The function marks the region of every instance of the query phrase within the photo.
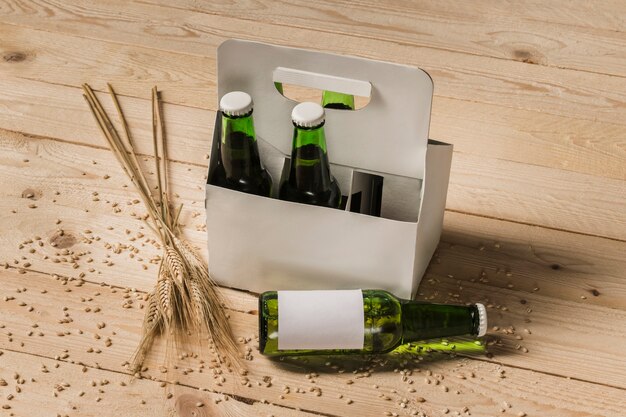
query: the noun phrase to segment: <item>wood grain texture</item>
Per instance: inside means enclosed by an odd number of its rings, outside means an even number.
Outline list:
[[[529,292],[538,285],[551,296],[580,302],[580,296],[587,295],[595,288],[602,297],[593,296],[583,301],[617,308],[625,306],[624,267],[623,253],[626,249],[626,243],[474,216],[448,211],[445,217],[444,232],[439,250],[445,261],[438,271],[462,279],[478,279],[482,271],[488,274],[489,284],[502,287],[509,283],[507,273],[513,274],[519,289]],[[83,212],[87,216],[106,216],[105,227],[100,226],[98,234],[107,242],[114,243],[122,231],[128,228],[134,230],[142,226],[141,221],[115,216],[117,210],[126,215],[143,213],[142,207],[132,203],[137,197],[132,188],[121,188],[127,181],[109,150],[84,147],[41,138],[37,139],[7,131],[0,133],[2,154],[2,175],[10,186],[3,189],[3,223],[16,230],[19,235],[0,234],[6,254],[12,254],[21,242],[32,237],[34,231],[50,238],[59,226],[67,231],[72,230],[79,235],[86,229],[78,213]],[[203,204],[204,192],[202,186],[206,173],[205,166],[172,163],[172,186],[178,196],[177,201],[186,204],[182,217],[187,235],[199,246],[204,248],[204,222]],[[140,262],[125,265],[127,275],[143,277]],[[38,205],[36,212],[27,207],[33,203]],[[33,198],[23,198],[30,190]],[[67,268],[54,271],[68,273]],[[63,224],[56,225],[57,218],[62,220]]]
[[[620,348],[615,352],[611,346],[623,346],[626,327],[621,325],[626,318],[626,310],[608,309],[587,305],[583,308],[578,304],[534,294],[520,294],[508,288],[485,291],[480,284],[464,281],[457,283],[448,277],[433,273],[425,276],[426,281],[420,288],[421,298],[433,302],[455,302],[470,303],[478,300],[487,305],[491,329],[497,335],[498,344],[491,349],[498,362],[528,369],[528,364],[532,362],[531,370],[560,369],[555,373],[589,381],[601,382],[626,389],[626,365]],[[576,370],[570,370],[572,363],[576,363]],[[608,376],[606,369],[612,369]]]
[[[586,305],[590,304],[620,309],[626,305],[626,294],[623,255],[626,251],[626,243],[521,224],[512,223],[447,211],[444,220],[444,230],[435,260],[430,266],[430,271],[440,276],[449,276],[457,280],[475,282],[500,288],[514,288],[521,300],[528,293],[537,293],[541,295]]]
[[[82,96],[82,90],[76,86],[72,88],[45,83],[0,77],[0,85],[7,88],[0,99],[1,112],[0,121],[2,128],[31,135],[50,137],[71,142],[108,149],[106,141],[99,130]],[[164,104],[164,119],[167,126],[168,142],[168,157],[176,161],[186,162],[198,165],[206,165],[216,112],[174,105]],[[150,155],[152,151],[150,104],[149,100],[126,97],[120,97],[120,103],[137,142],[138,152]],[[108,94],[103,94],[98,96],[107,111],[114,118],[116,113]],[[106,90],[106,84],[99,84],[100,89]]]
[[[601,180],[589,175],[572,173],[524,164],[498,160],[487,161],[482,157],[456,153],[454,156],[446,207],[454,210],[515,221],[621,240],[626,240],[626,181],[605,179]]]
[[[470,54],[516,61],[543,66],[574,69],[612,75],[626,76],[626,55],[623,50],[626,45],[626,22],[618,29],[605,26],[602,11],[587,7],[588,14],[585,19],[592,25],[581,25],[577,22],[545,24],[554,12],[544,5],[517,7],[509,2],[509,9],[503,9],[502,4],[496,5],[490,1],[469,6],[450,1],[393,2],[388,4],[372,1],[318,1],[313,4],[303,1],[235,1],[215,3],[185,0],[174,4],[178,8],[200,11],[221,16],[225,15],[255,21],[261,20],[278,24],[331,32],[346,35],[363,37]],[[530,8],[538,8],[545,13],[539,21],[527,15]],[[611,14],[626,14],[625,5],[614,2]],[[172,3],[162,0],[148,0],[149,3],[172,7]],[[520,10],[514,13],[511,8]]]
[[[92,4],[86,9],[79,1],[72,4],[48,1],[43,4],[32,4],[24,11],[20,4],[6,2],[0,12],[0,21],[12,24],[127,44],[136,44],[162,50],[181,52],[202,56],[211,55],[219,43],[228,38],[252,39],[282,45],[294,46],[397,62],[417,66],[428,71],[435,81],[435,94],[439,96],[479,102],[520,109],[534,110],[551,114],[626,125],[626,88],[621,77],[527,64],[522,62],[510,61],[379,40],[341,35],[338,43],[338,34],[290,26],[279,26],[259,20],[247,21],[223,15],[219,16],[170,7],[162,7],[141,3],[112,1]],[[120,5],[125,6],[125,15],[118,14]],[[154,16],[149,22],[144,19],[145,15]]]
[[[459,211],[617,239],[626,241],[626,219],[623,215],[626,202],[626,181],[494,159],[456,152],[453,161],[447,207]],[[4,95],[0,103],[7,111],[0,113],[0,123],[7,129],[35,135],[44,135],[80,143],[105,147],[104,141],[84,103],[79,89],[36,82],[37,88],[30,88],[32,81],[13,81],[0,78],[0,86],[6,86]],[[164,110],[168,131],[170,157],[174,160],[205,165],[209,149],[209,134],[215,115],[212,110],[190,109],[175,105],[166,105]],[[138,150],[148,155],[151,151],[151,128],[148,122],[149,101],[124,96],[121,101],[138,143]],[[110,100],[103,94],[102,99],[106,107],[112,111]]]
[[[626,130],[620,125],[554,115],[541,112],[508,108],[500,106],[439,97],[434,97],[429,137],[453,144],[455,151],[478,156],[558,169],[622,180],[626,180]]]
[[[215,55],[199,56],[185,53],[165,51],[137,45],[124,45],[111,41],[103,41],[3,24],[0,28],[0,35],[6,40],[2,47],[5,55],[24,50],[24,59],[20,61],[0,61],[3,74],[18,78],[75,87],[85,80],[102,89],[106,82],[111,82],[118,91],[126,95],[148,99],[148,93],[157,78],[166,102],[216,110]],[[622,162],[626,154],[626,138],[623,125],[580,119],[469,101],[435,96],[431,126],[431,137],[456,145],[455,149],[460,152],[619,179],[626,179],[626,166]],[[3,86],[4,91],[30,91],[40,89],[47,90],[47,86],[37,87],[23,82]],[[49,98],[45,92],[37,101],[48,105]],[[71,96],[70,90],[58,93],[64,96]]]
[[[163,98],[168,102],[190,106],[210,108],[216,111],[216,57],[208,51],[205,56],[178,53],[111,41],[104,41],[4,24],[0,28],[0,36],[4,39],[0,52],[3,56],[18,53],[25,54],[22,60],[0,60],[3,75],[55,84],[78,87],[85,81],[101,88],[108,82],[114,85],[120,92],[146,99],[151,99],[150,90],[158,79],[159,88],[170,93]]]
[[[302,411],[216,393],[178,384],[162,384],[163,379],[132,379],[128,374],[99,368],[92,365],[82,365],[70,360],[56,360],[45,353],[37,356],[4,349],[0,362],[0,377],[7,382],[7,386],[0,387],[0,392],[3,396],[0,407],[7,406],[11,408],[1,408],[1,415],[28,416],[39,416],[45,410],[55,414],[87,417],[98,416],[169,417],[173,415],[184,417],[202,417],[223,416],[227,417],[250,416],[304,416],[311,417],[317,415]],[[18,380],[13,379],[17,372]]]
[[[626,366],[623,353],[626,331],[626,57],[626,3],[618,0],[557,2],[496,0],[462,3],[453,0],[316,2],[255,0],[210,2],[147,0],[91,2],[86,0],[0,0],[0,281],[0,416],[180,415],[186,417],[213,416],[323,416],[498,415],[578,417],[621,416],[626,405]],[[206,257],[206,230],[203,205],[207,158],[216,109],[215,48],[227,38],[241,38],[390,61],[425,68],[436,82],[430,137],[455,145],[443,238],[419,289],[418,299],[449,303],[485,302],[489,310],[488,354],[459,350],[456,356],[435,354],[419,357],[268,359],[257,353],[257,301],[254,294],[223,287],[234,330],[250,359],[248,375],[236,375],[216,368],[210,349],[190,342],[181,357],[166,359],[166,347],[159,341],[141,376],[132,382],[126,365],[138,341],[145,294],[153,285],[161,251],[141,219],[144,208],[102,139],[81,96],[80,83],[88,82],[101,92],[109,80],[117,89],[142,153],[151,154],[149,88],[156,84],[163,90],[175,202],[186,205],[181,217],[185,235]]]
[[[455,301],[472,302],[480,301],[507,308],[494,310],[498,325],[520,328],[537,315],[541,328],[523,344],[530,353],[513,355],[516,343],[514,337],[524,333],[507,335],[504,346],[494,346],[497,362],[622,387],[626,376],[621,357],[619,329],[606,327],[626,322],[622,253],[626,243],[544,229],[514,224],[451,212],[437,262],[432,265],[420,289],[424,296],[435,296],[434,301],[449,301],[449,294],[459,294]],[[13,184],[13,192],[2,199],[0,223],[15,232],[0,238],[0,249],[11,266],[59,274],[89,281],[136,288],[147,292],[152,286],[158,269],[153,262],[160,254],[140,219],[143,211],[132,188],[127,188],[113,156],[109,151],[43,139],[36,140],[36,156],[28,151],[33,140],[20,140],[19,136],[3,140],[2,154],[11,162],[4,163],[1,174]],[[171,185],[178,195],[176,202],[186,204],[182,219],[186,235],[205,254],[206,240],[202,203],[204,168],[174,162],[171,166]],[[256,299],[242,293],[231,301],[233,309],[244,313],[256,309]],[[603,359],[571,368],[571,355],[562,354],[571,344],[580,357],[603,354]],[[571,328],[561,324],[553,331],[549,317],[559,324],[576,319],[579,327]],[[24,178],[25,165],[39,176]],[[70,239],[67,247],[51,246],[52,242],[63,245],[65,239]],[[577,256],[583,265],[571,264],[572,256]],[[597,247],[593,252],[585,253],[586,247]],[[461,297],[460,286],[465,288],[466,297]],[[533,314],[524,314],[527,308],[535,309]],[[564,274],[552,268],[555,262]],[[112,178],[105,179],[102,173],[110,173]],[[569,273],[579,270],[580,278]],[[442,290],[433,294],[433,285]],[[557,245],[562,240],[570,247]],[[493,241],[482,242],[489,235]],[[30,192],[34,197],[24,198]]]
[[[619,0],[608,0],[601,2],[590,2],[583,0],[573,0],[565,6],[557,2],[546,3],[539,0],[528,0],[523,3],[512,0],[485,0],[475,4],[459,3],[453,0],[447,1],[426,1],[398,0],[391,5],[381,6],[382,10],[397,9],[405,10],[408,14],[422,11],[439,15],[445,15],[450,14],[453,18],[458,15],[475,15],[479,13],[494,17],[511,16],[517,16],[521,20],[544,22],[548,25],[554,23],[578,27],[595,28],[604,28],[616,31],[623,31],[626,20],[623,14],[624,3]],[[371,0],[355,0],[362,4],[371,4]]]
[[[211,368],[210,356],[193,357],[195,347],[189,346],[191,357],[180,361],[178,373],[171,366],[163,373],[164,353],[161,345],[149,359],[143,377],[176,380],[185,385],[258,400],[263,399],[277,405],[344,416],[365,415],[383,415],[387,411],[408,415],[413,409],[436,415],[446,407],[455,412],[468,406],[472,415],[487,416],[497,414],[501,408],[508,409],[504,402],[513,405],[509,412],[542,415],[556,409],[564,416],[595,415],[617,416],[621,411],[620,399],[624,390],[577,381],[484,362],[440,357],[406,363],[390,358],[383,362],[370,363],[364,370],[362,360],[336,362],[336,358],[304,361],[286,361],[280,364],[254,353],[246,379],[228,373],[214,374]],[[0,314],[0,320],[5,326],[0,337],[0,347],[52,358],[60,354],[60,361],[80,363],[118,372],[126,372],[123,363],[131,354],[137,341],[142,312],[140,307],[143,294],[100,286],[89,283],[67,282],[34,272],[22,276],[12,268],[0,271],[3,287],[2,296],[15,296],[14,300],[4,302]],[[254,346],[257,316],[233,311],[231,321],[237,336],[253,338],[247,345]],[[121,308],[127,294],[135,301],[132,309]],[[73,321],[68,324],[59,324],[56,319],[64,317],[63,307]],[[84,308],[101,306],[101,311],[84,313]],[[38,325],[33,335],[27,336],[34,323]],[[321,389],[322,395],[318,398],[311,389]],[[106,323],[104,329],[98,329],[97,323]],[[199,358],[204,358],[207,365],[202,367]],[[111,345],[107,347],[103,341],[111,339]],[[249,387],[242,384],[242,380],[251,383]],[[289,387],[289,394],[284,394],[285,386]],[[93,339],[97,333],[102,339]]]

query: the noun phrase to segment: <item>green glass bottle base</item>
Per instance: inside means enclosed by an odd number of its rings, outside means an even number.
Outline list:
[[[227,136],[225,141],[219,145],[220,157],[217,162],[216,166],[210,174],[209,183],[210,184],[247,193],[252,194],[269,197],[271,194],[273,181],[270,174],[262,166],[260,160],[256,141],[254,137],[244,132],[236,131],[231,131]],[[231,118],[230,123],[234,123]],[[235,119],[237,122],[241,119]]]
[[[209,184],[250,194],[268,197],[271,197],[272,187],[272,179],[270,174],[264,169],[253,176],[245,177],[241,177],[237,180],[227,178],[223,167],[218,165],[214,171],[209,182]]]
[[[289,182],[285,182],[281,187],[279,197],[282,200],[320,206],[332,208],[340,208],[342,196],[339,188],[335,179],[333,177],[329,190],[319,193],[302,191],[292,186]]]

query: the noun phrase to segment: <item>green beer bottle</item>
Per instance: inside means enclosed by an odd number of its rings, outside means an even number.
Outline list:
[[[220,101],[220,111],[222,115],[221,126],[221,137],[217,148],[219,153],[216,166],[210,176],[209,183],[215,185],[252,194],[264,196],[270,196],[272,188],[272,179],[261,163],[255,133],[252,114],[253,110],[252,98],[246,92],[234,91],[224,95]]]
[[[292,121],[294,125],[294,130],[290,168],[279,192],[279,199],[334,208],[339,208],[341,201],[341,193],[336,179],[331,175],[324,130],[325,115],[324,110],[319,104],[307,102],[296,105],[292,112]]]
[[[322,106],[325,108],[339,109],[346,110],[355,110],[354,96],[347,94],[324,90],[322,94]]]
[[[259,295],[259,332],[260,352],[266,355],[357,354],[388,353],[403,344],[431,339],[465,335],[483,336],[487,328],[487,317],[484,305],[478,304],[468,306],[433,304],[401,299],[384,290],[340,290],[336,291],[270,291]]]

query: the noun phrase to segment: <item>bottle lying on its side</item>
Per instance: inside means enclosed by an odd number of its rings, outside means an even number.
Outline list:
[[[259,295],[259,347],[262,354],[269,355],[357,354],[388,353],[403,344],[431,339],[466,335],[483,336],[487,328],[487,317],[484,305],[478,304],[468,306],[433,304],[401,299],[384,290],[351,290],[317,291],[270,291]]]

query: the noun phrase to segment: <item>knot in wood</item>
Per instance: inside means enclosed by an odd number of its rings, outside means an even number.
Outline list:
[[[6,62],[12,63],[16,63],[24,61],[26,59],[27,55],[21,52],[9,52],[3,56],[3,60]]]
[[[38,200],[41,196],[41,193],[33,189],[29,188],[27,188],[21,193],[22,198],[26,198],[34,200]]]
[[[210,405],[207,399],[193,394],[182,394],[176,398],[175,408],[179,417],[209,417],[215,415],[212,411],[216,411],[205,405]],[[197,404],[203,404],[201,407]]]
[[[57,230],[50,238],[50,243],[53,247],[61,249],[67,248],[73,246],[77,242],[76,238],[73,234],[63,230]]]
[[[541,55],[530,51],[521,49],[513,50],[513,55],[515,60],[520,61],[525,63],[534,64],[536,65],[541,63],[542,59]]]

